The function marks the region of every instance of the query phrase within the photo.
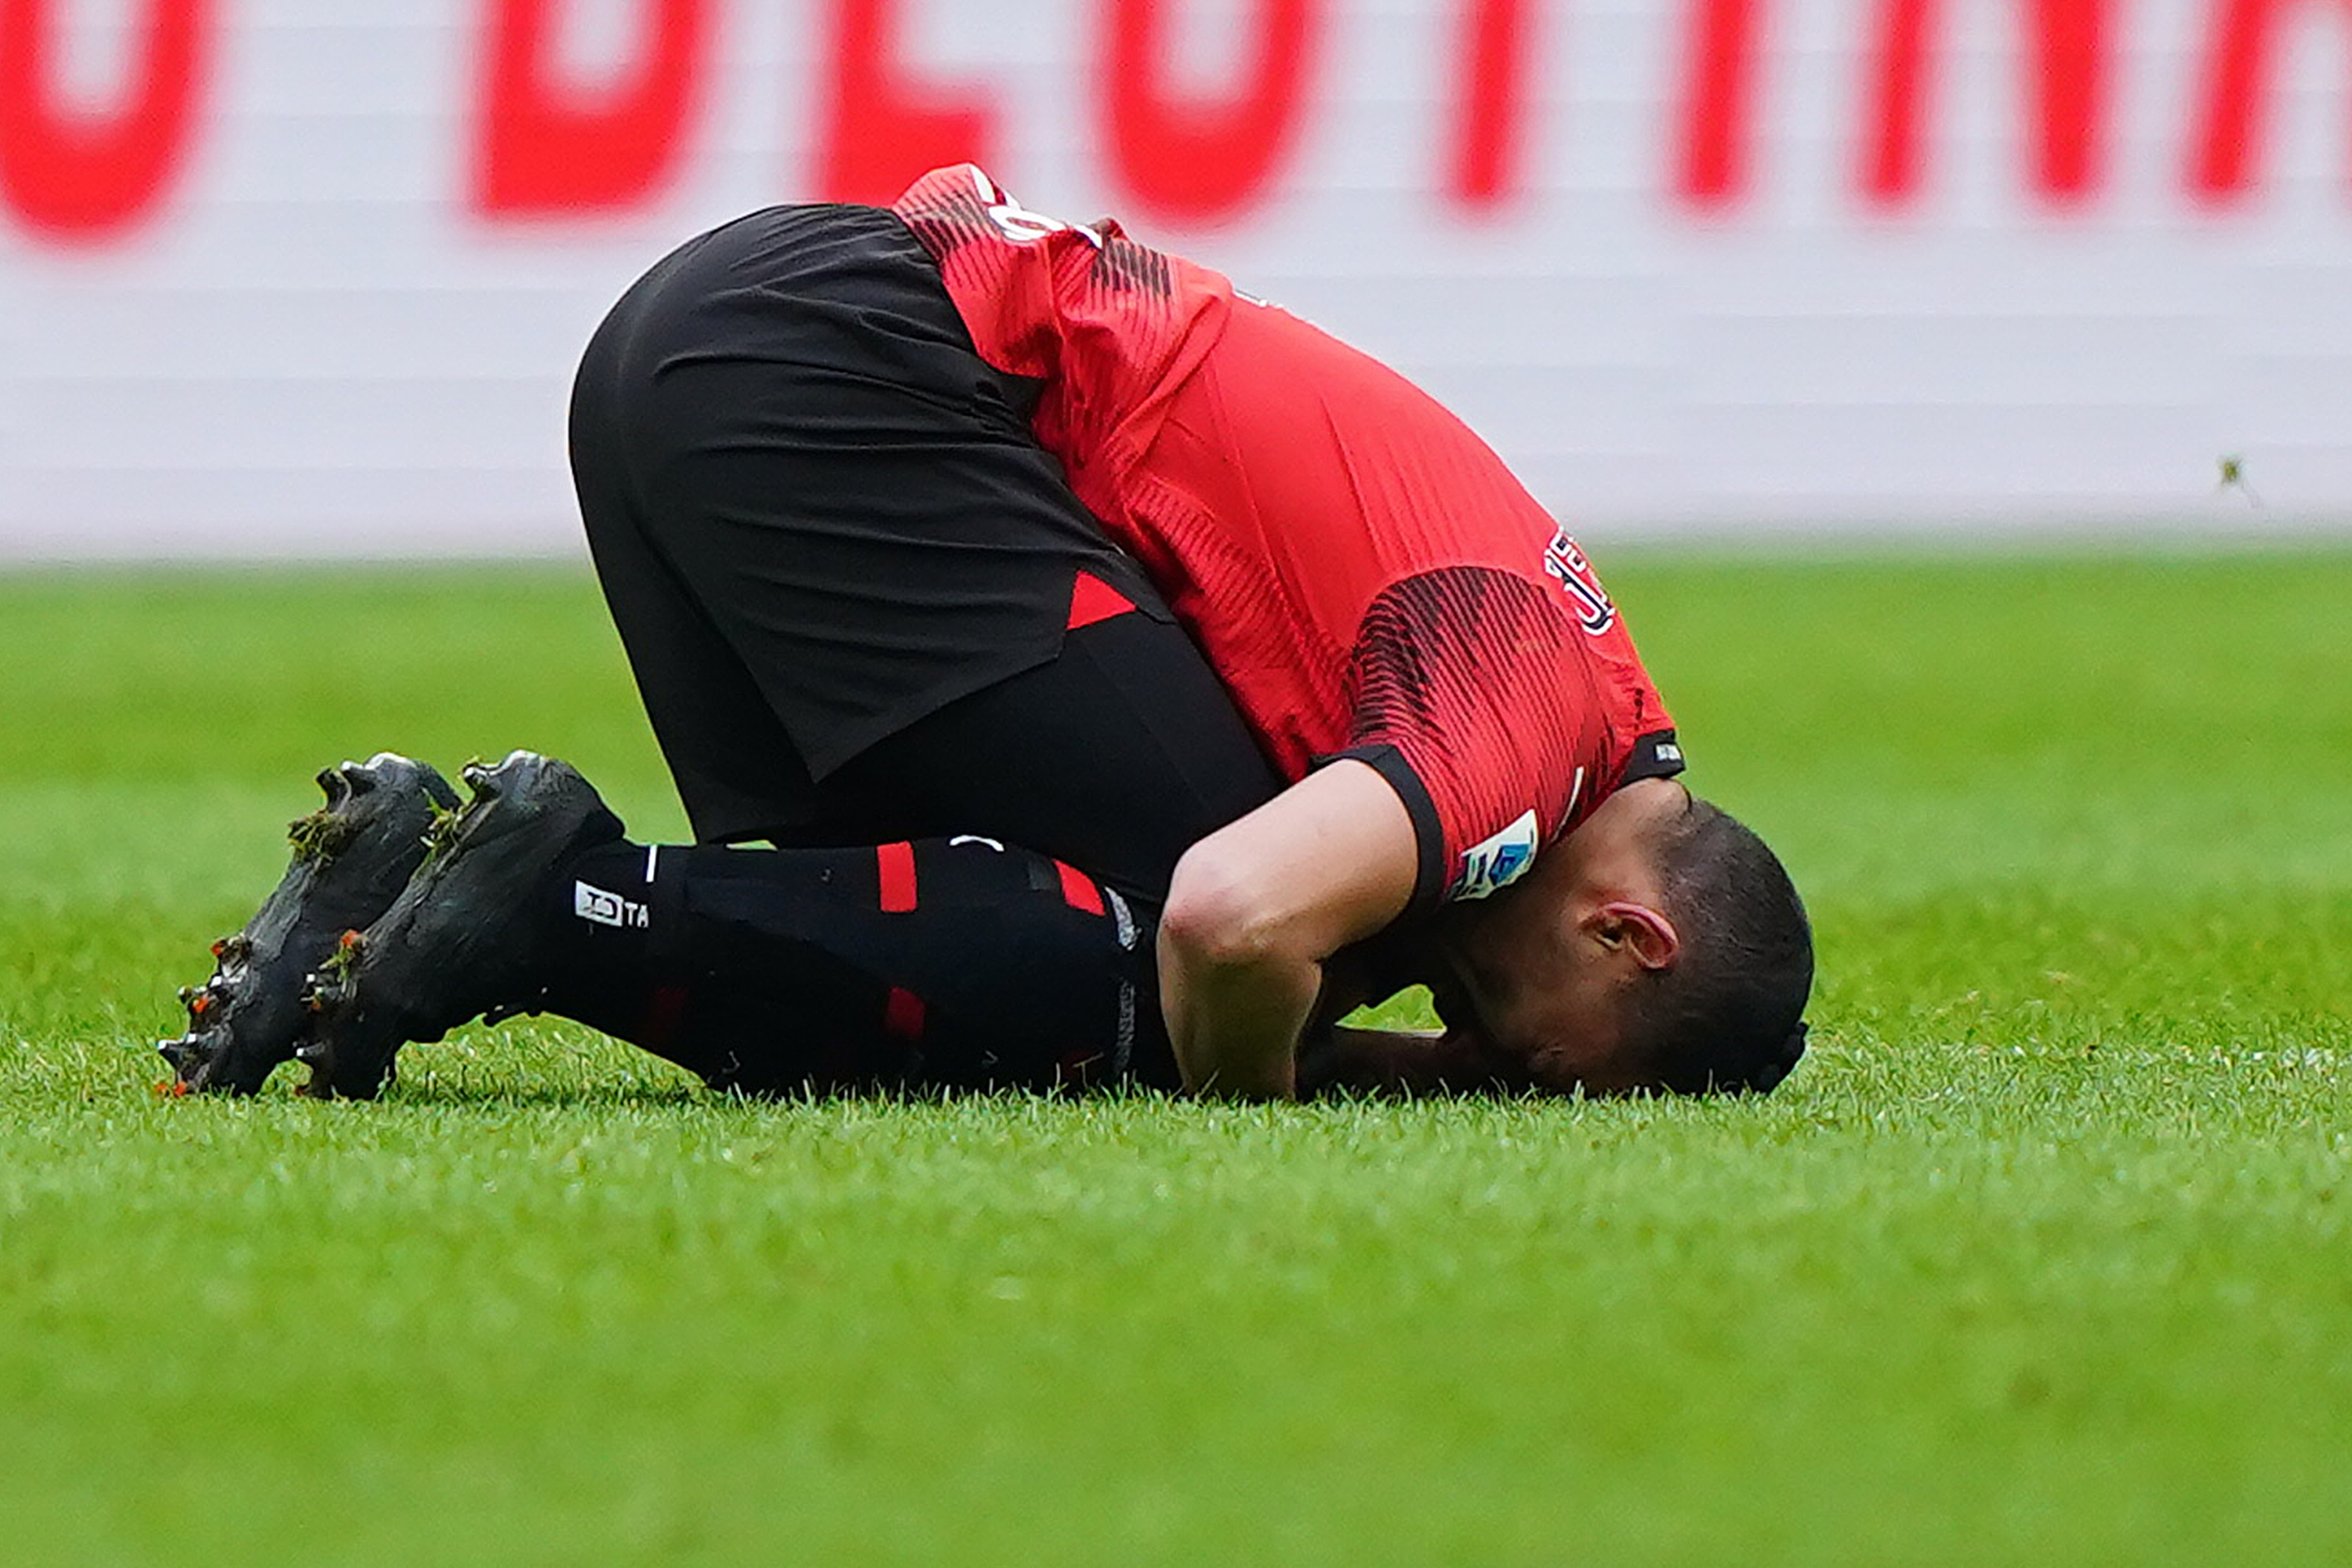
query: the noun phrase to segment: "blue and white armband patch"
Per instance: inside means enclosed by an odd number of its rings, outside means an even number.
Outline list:
[[[1450,900],[1483,899],[1513,883],[1532,866],[1538,844],[1538,817],[1530,808],[1497,833],[1463,853],[1460,868],[1446,895]]]

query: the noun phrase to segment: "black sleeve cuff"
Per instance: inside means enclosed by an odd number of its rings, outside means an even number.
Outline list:
[[[1410,908],[1417,910],[1433,906],[1440,900],[1445,889],[1444,838],[1436,806],[1425,785],[1395,745],[1382,742],[1350,748],[1314,760],[1317,767],[1342,758],[1357,760],[1373,768],[1397,793],[1406,808],[1416,835],[1418,859],[1415,883]]]
[[[1674,729],[1648,732],[1636,739],[1628,762],[1618,782],[1620,787],[1639,779],[1672,776],[1685,771],[1685,763]]]

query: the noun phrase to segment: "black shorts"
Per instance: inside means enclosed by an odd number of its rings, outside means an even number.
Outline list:
[[[573,391],[571,458],[592,552],[656,732],[700,840],[839,844],[966,832],[1005,837],[1153,898],[1183,847],[1280,787],[1231,701],[1137,563],[1108,538],[1028,427],[1035,387],[981,360],[930,257],[894,214],[864,206],[769,208],[702,236],[666,258],[625,295],[590,342]],[[1081,571],[1117,589],[1135,612],[1068,632],[1073,584]]]

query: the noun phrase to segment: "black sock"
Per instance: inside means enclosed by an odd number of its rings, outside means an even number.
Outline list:
[[[716,1085],[754,1090],[859,1085],[1080,1085],[1127,1079],[1171,1086],[1177,1079],[1158,1013],[1147,912],[1074,869],[1028,851],[966,836],[851,849],[749,849],[609,844],[585,853],[566,870],[556,903],[541,911],[547,1010],[583,1022],[682,1064]]]

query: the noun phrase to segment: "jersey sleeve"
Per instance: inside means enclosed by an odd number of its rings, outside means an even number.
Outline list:
[[[1663,716],[1636,738],[1614,734],[1606,667],[1591,657],[1587,628],[1543,585],[1503,570],[1457,565],[1419,574],[1391,584],[1374,600],[1362,619],[1348,672],[1354,713],[1347,755],[1371,764],[1396,788],[1415,822],[1420,855],[1414,904],[1486,897],[1525,874],[1540,847],[1563,833],[1627,778],[1679,772],[1681,756]]]

